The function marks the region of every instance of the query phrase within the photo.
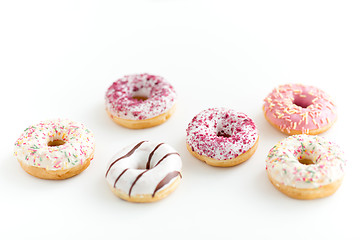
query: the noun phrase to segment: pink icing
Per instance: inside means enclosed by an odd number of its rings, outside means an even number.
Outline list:
[[[279,126],[281,131],[290,133],[290,130],[298,130],[303,133],[307,133],[312,130],[321,128],[333,123],[336,119],[336,107],[328,95],[318,88],[311,86],[306,86],[299,84],[285,84],[287,85],[282,85],[275,89],[265,98],[264,109],[267,119],[275,125]]]
[[[246,152],[255,144],[258,137],[258,131],[253,121],[246,114],[229,109],[221,108],[212,108],[203,111],[196,115],[189,124],[187,130],[187,136],[186,143],[197,153],[214,159],[221,160],[232,159]]]
[[[166,81],[163,77],[148,74],[129,75],[121,78],[113,83],[108,89],[105,97],[106,103],[106,107],[111,114],[120,118],[135,120],[139,120],[152,118],[164,113],[171,109],[175,103],[176,95],[172,85]],[[143,97],[148,98],[145,100],[140,100],[133,97]]]

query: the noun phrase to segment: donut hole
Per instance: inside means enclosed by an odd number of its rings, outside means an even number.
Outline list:
[[[231,137],[231,134],[226,133],[224,130],[221,130],[217,132],[217,136],[219,137],[223,137],[227,138]]]
[[[314,160],[313,160],[309,158],[299,158],[298,160],[301,164],[306,165],[311,165],[315,164]]]
[[[228,122],[227,119],[230,116],[227,114],[225,114],[222,119],[220,119],[215,127],[215,131],[218,138],[219,137],[229,138],[233,135],[234,129],[231,123]]]
[[[146,165],[148,158],[148,153],[147,155],[145,151],[143,152],[144,156],[141,157],[139,161],[134,161],[131,166],[132,169],[141,170],[146,170],[147,168],[146,169]]]
[[[144,96],[132,96],[132,100],[133,99],[140,101],[145,101],[149,98],[148,97]]]
[[[145,101],[149,98],[150,94],[150,90],[148,88],[144,87],[139,88],[135,87],[134,87],[131,97],[131,98],[136,100],[139,101]]]
[[[312,102],[315,97],[311,95],[307,94],[301,94],[299,95],[295,95],[294,97],[293,104],[294,104],[302,108],[306,108],[310,106],[314,102]]]
[[[138,165],[136,166],[132,169],[142,170],[146,170],[147,169],[145,165]]]
[[[47,145],[50,147],[54,147],[64,145],[65,143],[66,142],[61,139],[54,139],[56,140],[49,141]]]

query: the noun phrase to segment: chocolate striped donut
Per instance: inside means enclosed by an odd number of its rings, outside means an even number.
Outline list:
[[[174,150],[170,145],[163,143],[155,143],[147,141],[143,141],[125,147],[112,158],[108,165],[105,177],[112,191],[119,197],[125,200],[133,202],[151,202],[159,200],[165,197],[175,189],[179,183],[181,178],[181,172],[182,162],[179,153]]]

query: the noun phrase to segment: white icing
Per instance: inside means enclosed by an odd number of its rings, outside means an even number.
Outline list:
[[[108,172],[106,178],[106,179],[110,186],[114,187],[114,184],[117,178],[123,173],[116,183],[115,188],[121,190],[122,192],[129,193],[131,187],[139,175],[145,171],[146,171],[136,182],[133,187],[130,196],[148,194],[153,194],[158,184],[170,173],[176,171],[180,173],[182,165],[181,157],[177,154],[171,154],[155,167],[155,166],[167,153],[177,153],[176,150],[167,144],[163,144],[156,149],[151,159],[150,170],[145,169],[148,161],[150,153],[154,150],[159,143],[154,143],[145,141],[128,157],[123,158],[114,163],[119,158],[124,156],[135,147],[139,143],[132,144],[124,148],[113,156],[107,167]],[[175,176],[172,180],[157,191],[165,188],[177,178]]]

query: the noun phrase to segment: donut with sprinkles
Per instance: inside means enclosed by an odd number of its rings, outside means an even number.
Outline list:
[[[270,150],[266,160],[266,168],[268,176],[272,184],[280,191],[290,197],[298,199],[313,199],[326,197],[331,195],[338,189],[342,182],[344,175],[344,171],[346,163],[343,152],[338,145],[319,136],[314,136],[303,134],[290,136],[284,139],[277,144]]]
[[[120,198],[132,202],[153,202],[164,198],[176,189],[179,184],[182,177],[181,172],[182,162],[179,153],[169,145],[164,143],[157,143],[146,141],[141,142],[129,145],[124,148],[112,157],[108,165],[105,177],[113,193]]]
[[[300,84],[286,84],[275,88],[264,100],[263,110],[265,115],[265,117],[270,124],[282,132],[289,135],[302,134],[316,135],[326,131],[333,125],[337,118],[336,106],[329,96],[323,91],[318,88],[311,86],[307,86]]]
[[[223,108],[211,108],[201,112],[195,116],[189,124],[186,131],[187,135],[186,141],[186,145],[189,152],[198,159],[210,165],[220,167],[228,167],[237,165],[247,160],[255,153],[258,143],[258,131],[253,121],[245,114],[231,109]]]
[[[88,167],[94,155],[95,145],[93,133],[82,124],[77,122],[66,119],[51,120],[43,121],[37,124],[29,126],[24,131],[15,143],[14,156],[19,162],[22,168],[28,173],[36,177],[44,179],[65,179],[77,175]]]
[[[142,74],[128,75],[121,78],[114,82],[108,89],[106,93],[105,100],[106,110],[111,119],[118,124],[125,127],[135,129],[149,128],[164,123],[174,113],[177,96],[175,91],[172,85],[162,77],[148,74]]]

